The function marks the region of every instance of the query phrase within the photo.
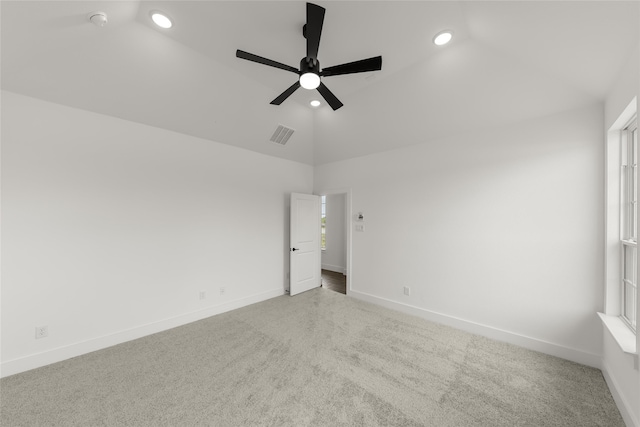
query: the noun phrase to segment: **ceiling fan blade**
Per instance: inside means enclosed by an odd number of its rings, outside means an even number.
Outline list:
[[[284,64],[256,55],[237,49],[236,53],[236,57],[265,65],[266,65],[299,74],[299,70],[291,66]]]
[[[331,107],[334,111],[342,107],[343,103],[339,101],[335,95],[321,82],[317,90],[323,97]]]
[[[365,72],[381,70],[382,62],[382,57],[380,56],[370,58],[334,66],[325,68],[321,72],[320,76],[331,76]]]
[[[307,20],[305,34],[307,41],[307,57],[317,60],[317,59],[325,12],[325,8],[311,3],[307,3]]]
[[[287,89],[270,103],[271,104],[275,105],[279,105],[297,90],[300,86],[300,85],[299,81],[297,81]]]

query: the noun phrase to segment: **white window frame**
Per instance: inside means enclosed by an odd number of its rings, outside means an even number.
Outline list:
[[[325,251],[326,249],[326,195],[321,195],[321,240],[320,238],[321,244],[321,251]]]
[[[639,363],[640,334],[635,333],[623,319],[622,316],[623,264],[622,258],[625,233],[621,213],[621,197],[624,193],[622,187],[622,142],[624,130],[638,114],[638,98],[634,97],[607,130],[606,137],[605,160],[605,202],[604,206],[605,216],[605,245],[604,249],[605,259],[605,279],[603,313],[599,311],[598,315],[606,329],[624,353],[632,355],[635,364]],[[636,268],[639,263],[636,256]],[[636,307],[640,305],[636,298]]]
[[[637,329],[637,262],[638,208],[637,204],[638,182],[638,128],[636,115],[625,125],[621,133],[620,150],[620,238],[621,245],[620,260],[620,275],[621,279],[620,300],[620,317],[627,326],[635,333]]]

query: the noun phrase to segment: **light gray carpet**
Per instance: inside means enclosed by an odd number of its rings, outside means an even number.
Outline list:
[[[244,426],[510,426],[625,426],[599,370],[477,336],[379,307],[324,289],[316,289],[294,297],[283,296],[154,335],[1,380],[1,426]]]

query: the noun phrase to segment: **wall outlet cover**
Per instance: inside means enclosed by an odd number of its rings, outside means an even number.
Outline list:
[[[43,338],[48,336],[48,327],[46,326],[35,327],[35,338],[38,339]]]

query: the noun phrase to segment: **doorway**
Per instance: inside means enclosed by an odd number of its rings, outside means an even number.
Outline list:
[[[349,194],[345,191],[327,191],[321,193],[321,248],[321,286],[343,294],[347,294],[349,249],[350,244],[349,227]]]
[[[328,270],[323,269],[321,272],[322,287],[336,292],[341,293],[346,295],[346,275]]]

